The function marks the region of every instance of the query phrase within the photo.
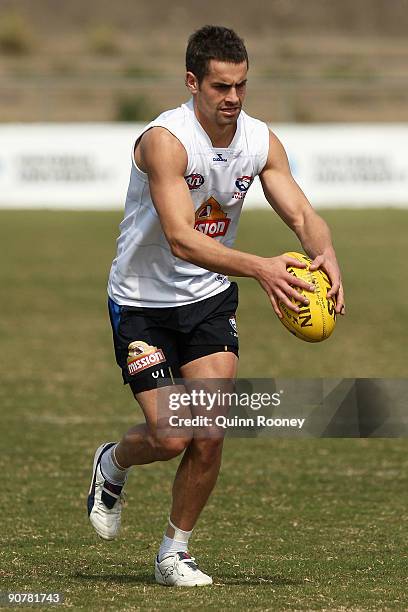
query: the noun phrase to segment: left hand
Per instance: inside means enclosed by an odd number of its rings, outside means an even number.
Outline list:
[[[345,315],[345,310],[344,291],[340,271],[335,254],[331,253],[319,255],[314,258],[309,268],[312,271],[322,268],[327,274],[331,282],[332,286],[327,295],[328,298],[332,297],[336,297],[336,309],[335,307],[336,314]]]

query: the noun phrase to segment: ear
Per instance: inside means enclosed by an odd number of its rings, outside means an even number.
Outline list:
[[[197,77],[191,72],[186,72],[185,83],[191,94],[193,95],[197,93],[199,89],[199,85]]]

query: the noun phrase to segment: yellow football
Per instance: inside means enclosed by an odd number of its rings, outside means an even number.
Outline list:
[[[326,273],[320,269],[313,271],[309,270],[311,259],[304,254],[289,251],[286,255],[298,260],[307,264],[307,268],[298,268],[290,265],[286,268],[290,274],[315,286],[315,291],[311,292],[295,286],[297,292],[309,298],[309,304],[305,305],[291,297],[292,302],[301,308],[297,314],[280,301],[279,306],[283,316],[280,320],[287,329],[298,338],[308,342],[319,342],[329,337],[334,330],[336,319],[335,307],[336,303],[334,298],[327,298],[327,293],[332,286]]]

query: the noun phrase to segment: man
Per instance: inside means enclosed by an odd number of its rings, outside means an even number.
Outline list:
[[[297,312],[298,308],[291,298],[307,304],[307,299],[297,289],[314,289],[287,272],[288,264],[303,268],[301,263],[283,255],[266,258],[232,249],[240,212],[247,191],[255,176],[259,175],[266,199],[298,237],[304,249],[313,260],[312,268],[324,267],[332,282],[331,295],[337,298],[336,313],[344,312],[343,292],[339,269],[327,225],[314,211],[291,176],[285,151],[277,138],[264,123],[250,117],[242,110],[247,82],[248,58],[244,43],[231,29],[206,25],[190,37],[186,54],[186,84],[192,99],[180,107],[162,114],[148,126],[137,140],[133,151],[131,176],[116,257],[112,265],[108,286],[109,304],[117,362],[143,411],[147,423],[131,428],[118,444],[105,443],[96,451],[87,510],[92,524],[102,538],[113,539],[119,531],[121,512],[121,492],[131,466],[170,459],[184,452],[174,480],[172,504],[167,528],[155,562],[155,578],[162,585],[191,586],[212,584],[212,579],[200,570],[188,551],[188,540],[199,516],[216,482],[221,462],[222,439],[188,435],[173,437],[160,435],[160,424],[157,417],[157,397],[160,381],[181,377],[186,380],[212,378],[235,379],[238,359],[238,339],[233,327],[237,301],[237,287],[227,279],[228,274],[255,278],[266,292],[277,315],[281,318],[280,303]]]

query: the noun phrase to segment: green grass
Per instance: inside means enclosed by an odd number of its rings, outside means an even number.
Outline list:
[[[3,546],[0,550],[0,591],[62,591],[72,609],[139,609],[378,610],[407,609],[407,442],[403,440],[343,440],[227,439],[220,481],[194,533],[191,550],[215,579],[214,587],[186,592],[161,588],[152,581],[152,561],[164,527],[170,499],[170,485],[178,460],[135,469],[128,486],[129,504],[125,511],[121,540],[109,544],[98,540],[87,523],[85,505],[93,449],[104,439],[117,439],[125,429],[142,417],[129,392],[121,386],[120,373],[114,363],[105,300],[106,277],[115,246],[120,213],[0,212],[0,237],[2,248],[2,315],[0,324],[1,488]],[[241,341],[240,376],[406,377],[407,303],[405,249],[408,212],[389,210],[341,211],[324,212],[332,228],[346,284],[348,311],[327,343],[308,345],[291,336],[274,315],[266,297],[254,281],[240,278],[241,298],[238,317]],[[254,211],[243,216],[238,246],[267,256],[300,247],[269,211]]]
[[[347,316],[340,319],[331,338],[322,344],[310,345],[288,335],[286,329],[279,324],[263,292],[253,280],[241,279],[242,297],[238,320],[241,334],[241,374],[246,376],[329,377],[405,377],[408,373],[405,348],[408,340],[408,291],[406,283],[407,267],[405,253],[406,238],[404,228],[408,221],[408,212],[388,209],[378,210],[355,210],[327,211],[322,214],[331,227],[338,257],[342,270],[346,295]],[[282,252],[301,249],[296,238],[282,223],[267,211],[254,212],[245,216],[245,222],[240,228],[238,247],[267,256]]]

